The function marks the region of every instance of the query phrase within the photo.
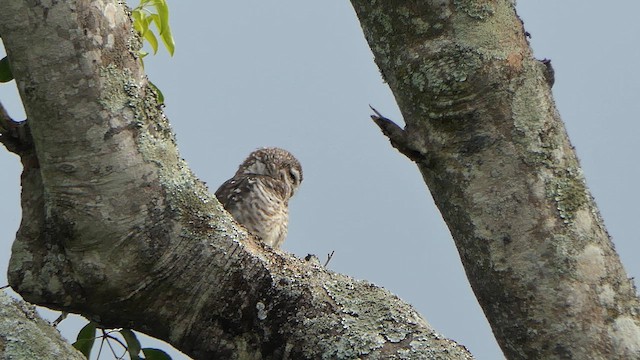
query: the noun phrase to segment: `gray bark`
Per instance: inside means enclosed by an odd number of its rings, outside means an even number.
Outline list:
[[[25,360],[39,359],[44,360],[57,360],[61,359],[82,360],[86,358],[61,337],[58,331],[47,322],[39,317],[34,306],[12,298],[0,291],[0,359]]]
[[[173,134],[142,71],[137,54],[140,45],[122,5],[115,1],[89,0],[42,2],[12,0],[4,2],[0,14],[0,32],[22,97],[35,150],[19,152],[25,157],[22,179],[22,222],[12,249],[9,276],[12,287],[32,303],[81,314],[107,327],[127,327],[164,339],[188,355],[199,359],[408,358],[461,359],[472,358],[465,348],[439,336],[413,308],[381,288],[334,273],[281,252],[268,250],[236,224],[180,158]]]
[[[632,280],[627,277],[584,180],[579,164],[552,99],[553,72],[548,63],[534,59],[513,1],[375,1],[351,0],[377,63],[396,98],[406,123],[404,130],[380,115],[373,118],[394,146],[416,163],[453,236],[470,283],[504,353],[510,359],[549,359],[556,358],[591,359],[640,358],[640,306]]]

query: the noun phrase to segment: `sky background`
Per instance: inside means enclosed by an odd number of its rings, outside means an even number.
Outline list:
[[[328,268],[385,287],[416,307],[438,332],[465,345],[480,360],[503,358],[469,286],[452,239],[415,165],[396,151],[369,118],[369,103],[390,119],[403,123],[389,88],[383,83],[349,1],[330,0],[313,2],[284,0],[213,2],[169,1],[172,27],[177,46],[173,59],[162,49],[157,56],[146,57],[145,66],[150,79],[164,92],[167,114],[176,133],[181,154],[212,192],[234,173],[240,162],[255,148],[276,145],[290,150],[303,164],[304,182],[290,204],[290,229],[283,249],[302,257],[311,252],[324,259],[329,252],[336,251]],[[580,158],[589,185],[630,278],[640,276],[640,234],[637,230],[639,192],[640,115],[640,24],[637,20],[640,4],[637,0],[603,2],[570,0],[519,0],[517,10],[532,36],[531,43],[538,59],[552,58],[556,81],[553,90],[557,106]],[[20,221],[19,191],[20,164],[16,156],[0,149],[0,285],[7,284],[6,271],[11,245]],[[13,83],[0,85],[0,99],[16,120],[24,117]],[[84,322],[72,319],[61,323],[62,334],[73,339]],[[56,314],[45,314],[51,320]]]

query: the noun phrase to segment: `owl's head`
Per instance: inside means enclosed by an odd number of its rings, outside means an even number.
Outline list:
[[[281,181],[286,184],[290,191],[289,197],[293,196],[299,187],[303,179],[303,175],[301,166],[298,160],[289,152],[280,148],[270,147],[272,148],[261,148],[251,153],[240,166],[235,176],[242,175],[251,175],[251,174],[268,176]]]

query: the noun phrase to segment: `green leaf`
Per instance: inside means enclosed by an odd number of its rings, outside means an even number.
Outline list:
[[[157,95],[157,99],[160,104],[164,104],[164,98],[163,94],[157,86],[150,81],[148,82],[151,88],[154,89]]]
[[[161,33],[162,32],[164,28],[165,29],[169,28],[169,12],[168,5],[165,0],[156,0],[154,4],[155,7],[160,18],[162,24],[162,28],[160,28]]]
[[[96,338],[95,334],[96,332],[96,323],[92,322],[88,322],[80,331],[77,336],[76,342],[71,345],[78,350],[89,360],[91,352]]]
[[[175,42],[172,35],[169,22],[169,10],[166,0],[141,0],[138,6],[131,12],[133,20],[133,25],[135,29],[151,46],[154,54],[157,53],[158,45],[158,35],[172,57],[175,50]],[[156,35],[150,27],[153,22],[158,31]],[[155,8],[156,13],[150,12],[149,7]]]
[[[147,6],[150,1],[155,1],[153,0],[141,0],[139,5],[134,9],[138,10],[142,9],[146,6]]]
[[[162,22],[159,15],[157,14],[150,14],[148,18],[155,24],[161,34],[162,31]]]
[[[162,27],[158,26],[161,37],[165,45],[171,56],[173,56],[175,48],[175,42],[172,35],[170,26],[169,21],[169,11],[168,6],[165,0],[157,0],[155,6],[158,12],[158,14]]]
[[[5,58],[0,59],[0,83],[8,82],[14,79],[8,60],[7,56],[3,57]]]
[[[151,348],[143,348],[142,351],[145,357],[145,360],[172,360],[172,358],[165,352],[159,349]]]
[[[157,52],[158,46],[158,42],[156,37],[152,31],[148,31],[144,33],[144,37],[149,43],[152,49],[154,54],[158,53]]]
[[[141,35],[148,31],[148,24],[145,20],[146,15],[141,11],[143,10],[133,10],[131,14],[132,14],[133,22],[134,29]]]
[[[161,38],[167,49],[170,55],[173,56],[175,49],[175,42],[170,29],[169,27],[166,27],[162,33]]]
[[[141,349],[140,343],[135,333],[129,329],[123,329],[119,331],[124,338],[127,344],[130,357],[131,360],[138,360]]]

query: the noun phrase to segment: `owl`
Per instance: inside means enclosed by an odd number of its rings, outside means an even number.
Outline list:
[[[284,241],[287,234],[288,222],[288,202],[298,189],[303,179],[301,164],[292,154],[285,150],[278,148],[261,148],[251,153],[239,167],[234,176],[219,187],[215,194],[219,201],[230,214],[251,233],[273,248],[279,248]]]

